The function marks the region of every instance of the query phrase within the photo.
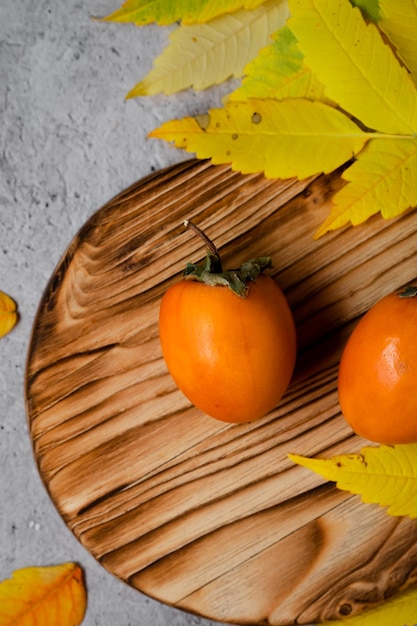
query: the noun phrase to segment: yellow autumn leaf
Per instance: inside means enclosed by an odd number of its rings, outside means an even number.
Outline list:
[[[12,298],[3,292],[0,291],[0,337],[5,335],[12,330],[16,323],[18,318],[17,309],[16,303],[12,299]]]
[[[409,208],[417,205],[417,188],[415,182],[417,178],[417,139],[409,138],[391,140],[375,138],[369,141],[365,147],[357,156],[357,160],[344,172],[343,178],[350,182],[334,195],[330,214],[316,233],[316,238],[327,232],[341,227],[347,224],[358,225],[379,211],[385,219],[393,218]]]
[[[343,624],[343,626],[416,626],[417,604],[417,591],[415,587],[407,590],[408,591],[398,593],[377,606],[351,618],[344,618],[342,622],[331,621],[322,623],[322,626],[337,626],[337,624]]]
[[[295,463],[315,472],[325,479],[336,483],[338,488],[355,494],[359,494],[363,502],[378,504],[387,508],[388,514],[395,516],[407,516],[411,518],[417,518],[417,444],[406,444],[391,446],[383,445],[376,447],[366,447],[362,449],[360,454],[339,455],[329,459],[309,458],[293,454],[288,457]]]
[[[379,7],[381,15],[379,23],[380,27],[388,36],[395,46],[399,56],[408,68],[415,83],[417,82],[417,0],[401,0],[401,2],[393,2],[393,0],[379,0]]]
[[[11,578],[0,583],[0,626],[58,626],[75,626],[80,625],[85,615],[86,605],[86,591],[81,568],[75,563],[66,563],[61,565],[46,567],[30,567],[16,570]]]
[[[233,76],[240,77],[243,73],[246,64],[256,56],[259,50],[270,42],[270,34],[284,24],[288,16],[288,7],[287,0],[269,0],[262,5],[251,11],[240,10],[232,14],[226,14],[212,20],[206,24],[181,25],[170,34],[170,43],[156,60],[150,73],[128,93],[128,97],[151,95],[162,92],[168,95],[190,87],[199,90],[221,83]]]
[[[214,164],[231,163],[233,169],[245,173],[262,171],[269,178],[307,177],[314,174],[330,172],[359,152],[372,134],[365,133],[348,117],[331,106],[303,99],[282,100],[252,99],[245,102],[228,102],[224,108],[211,110],[207,116],[170,121],[150,133],[150,137],[163,139],[196,154],[199,159],[211,158]]]
[[[243,101],[249,98],[274,98],[280,100],[287,98],[303,98],[330,103],[324,94],[324,87],[317,79],[310,69],[305,66],[303,55],[298,47],[296,38],[287,26],[283,26],[273,36],[273,42],[261,50],[257,56],[245,69],[245,76],[241,85],[228,96],[231,101]]]
[[[165,25],[180,21],[185,24],[206,22],[223,14],[241,9],[250,10],[254,9],[262,4],[265,0],[194,0],[190,2],[186,0],[126,0],[121,8],[104,18],[103,21],[130,22],[140,26],[155,22],[161,25]]]
[[[373,23],[367,24],[358,8],[352,6],[348,0],[336,0],[329,5],[328,0],[290,0],[289,4],[291,15],[288,24],[298,41],[298,45],[305,58],[305,63],[325,86],[325,93],[345,110],[361,121],[366,127],[386,133],[413,135],[417,130],[417,90],[406,69],[400,64],[390,47],[385,44],[378,29]]]

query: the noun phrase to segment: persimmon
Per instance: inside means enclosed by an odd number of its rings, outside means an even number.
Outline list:
[[[223,271],[219,255],[214,245],[199,228],[191,222],[184,223],[202,236],[208,249],[206,259],[198,264],[187,264],[183,279],[168,288],[161,301],[159,320],[159,332],[162,352],[169,371],[177,386],[194,405],[213,418],[232,423],[251,421],[264,416],[279,403],[291,380],[296,358],[296,334],[293,316],[285,296],[273,278],[262,273],[272,265],[270,257],[262,257],[243,264],[239,270]]]
[[[400,444],[417,442],[417,351],[416,347],[417,327],[417,287],[408,287],[402,291],[389,294],[377,302],[361,319],[350,336],[344,348],[339,366],[338,383],[339,404],[345,419],[357,434],[369,440],[382,444]]]

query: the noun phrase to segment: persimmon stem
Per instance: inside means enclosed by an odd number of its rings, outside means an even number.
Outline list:
[[[195,224],[189,220],[184,220],[183,224],[185,228],[189,228],[203,240],[210,254],[215,257],[216,261],[216,269],[215,267],[217,273],[222,273],[223,271],[220,255],[215,245],[203,231]]]
[[[242,298],[246,298],[249,293],[250,283],[255,281],[261,275],[264,270],[272,267],[271,257],[259,257],[248,261],[242,264],[240,268],[223,271],[222,265],[219,253],[215,245],[199,227],[189,220],[185,220],[183,224],[185,228],[189,228],[203,240],[207,249],[207,253],[205,259],[196,264],[192,263],[187,263],[183,273],[184,279],[198,281],[210,287],[225,287],[230,288],[235,295]]]

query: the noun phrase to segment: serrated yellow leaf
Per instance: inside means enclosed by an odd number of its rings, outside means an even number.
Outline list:
[[[144,79],[130,91],[128,97],[156,94],[162,92],[168,95],[190,87],[200,90],[215,84],[219,84],[231,77],[240,77],[243,73],[246,64],[258,54],[258,50],[270,42],[270,33],[278,29],[288,18],[288,7],[287,0],[268,0],[265,4],[251,11],[240,10],[232,14],[227,14],[212,20],[208,24],[182,25],[171,33],[170,44],[154,62],[154,67]]]
[[[245,69],[245,77],[241,85],[228,96],[231,101],[243,101],[249,98],[274,98],[280,100],[286,98],[304,98],[331,103],[324,95],[324,87],[316,78],[314,74],[305,66],[303,54],[299,50],[295,36],[287,26],[284,26],[273,35],[273,43],[262,49],[258,55]]]
[[[316,237],[323,235],[328,231],[337,229],[349,223],[356,225],[362,223],[372,215],[380,212],[385,219],[394,217],[411,207],[417,206],[417,187],[415,183],[417,176],[417,139],[389,139],[377,138],[371,140],[357,156],[357,160],[344,172],[343,177],[349,183],[333,196],[333,205],[329,216],[317,232]]]
[[[327,96],[338,103],[342,108],[360,120],[366,127],[387,133],[414,134],[417,130],[417,90],[406,70],[402,67],[389,46],[385,44],[379,31],[373,23],[367,24],[358,8],[352,6],[348,0],[290,0],[290,9],[291,15],[288,24],[298,41],[299,46],[305,58],[305,63],[325,86]]]
[[[76,563],[66,563],[61,565],[46,567],[32,567],[16,570],[11,578],[0,583],[0,626],[58,626],[75,626],[80,625],[85,615],[86,605],[86,592],[81,568]]]
[[[417,0],[401,0],[401,2],[390,0],[379,0],[381,19],[379,24],[381,28],[388,36],[395,46],[399,56],[408,68],[415,83],[417,82]]]
[[[339,455],[329,459],[316,459],[290,454],[289,458],[294,462],[315,472],[327,480],[336,483],[338,488],[359,495],[364,503],[374,503],[388,508],[387,513],[394,516],[408,516],[412,518],[417,518],[417,445],[413,444],[406,445],[367,447],[363,448],[360,454]]]
[[[134,23],[139,26],[155,22],[161,25],[166,25],[181,21],[185,24],[206,22],[223,14],[241,9],[250,10],[254,9],[262,4],[265,0],[194,0],[190,2],[186,0],[126,0],[120,8],[102,20],[107,21]]]
[[[12,330],[16,323],[18,317],[16,304],[11,297],[4,293],[0,291],[0,337],[5,335]]]
[[[349,118],[334,108],[324,104],[303,99],[269,100],[253,100],[245,102],[228,102],[224,108],[211,110],[208,115],[198,118],[186,118],[165,123],[158,129],[151,132],[150,136],[172,142],[178,147],[194,153],[201,159],[211,158],[214,164],[231,163],[233,169],[243,173],[264,172],[266,177],[274,178],[307,177],[314,174],[332,171],[361,150],[370,135],[364,132]]]
[[[417,591],[415,587],[407,590],[408,591],[398,593],[377,606],[351,618],[344,618],[342,622],[331,621],[322,623],[322,626],[337,626],[337,624],[345,626],[416,626],[417,604]]]

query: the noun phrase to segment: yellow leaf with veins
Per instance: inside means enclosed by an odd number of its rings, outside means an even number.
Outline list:
[[[381,132],[414,135],[417,131],[417,90],[406,69],[402,67],[392,50],[384,41],[380,32],[373,23],[367,24],[358,8],[352,6],[349,0],[335,0],[331,2],[324,0],[289,0],[291,16],[287,24],[299,42],[298,46],[303,54],[305,63],[315,74],[325,87],[325,92],[328,97],[337,102],[339,106],[361,121],[365,126]]]
[[[417,140],[412,138],[382,139],[376,138],[369,141],[363,150],[357,155],[357,159],[343,174],[343,178],[349,183],[334,195],[331,211],[328,217],[316,233],[316,238],[327,232],[344,226],[347,224],[358,225],[379,211],[386,220],[397,216],[407,209],[417,205],[417,188],[415,183],[417,176]]]
[[[417,444],[405,444],[391,446],[385,445],[364,447],[359,454],[345,454],[335,456],[329,459],[311,458],[290,454],[289,458],[294,462],[318,474],[326,480],[335,482],[339,489],[360,495],[363,502],[376,504],[386,507],[388,514],[395,516],[407,516],[417,519]]]
[[[379,6],[381,14],[380,27],[389,37],[396,47],[399,56],[408,68],[415,83],[417,83],[417,0],[401,0],[401,2],[390,0],[379,0]]]
[[[272,36],[273,42],[259,51],[257,56],[245,69],[245,76],[241,85],[230,94],[229,99],[235,101],[241,101],[250,98],[274,98],[280,100],[287,98],[303,98],[330,103],[332,102],[324,96],[324,88],[311,71],[304,63],[303,55],[298,47],[296,38],[287,26],[283,26]]]
[[[215,84],[219,84],[232,77],[241,77],[245,67],[257,54],[259,50],[271,41],[270,34],[282,26],[288,16],[288,6],[286,0],[269,0],[252,11],[239,10],[232,14],[225,14],[204,24],[181,25],[170,34],[170,42],[161,55],[156,58],[152,70],[129,93],[127,97],[133,97],[163,93],[169,95],[191,87],[198,91]]]
[[[61,565],[46,567],[30,567],[16,570],[11,578],[0,583],[0,626],[58,626],[78,626],[84,618],[86,607],[86,591],[81,568],[76,563],[66,563]]]
[[[200,158],[211,158],[214,164],[231,163],[234,170],[244,173],[264,172],[267,178],[303,178],[323,172],[330,172],[359,152],[369,138],[374,136],[363,131],[345,115],[334,108],[318,102],[295,98],[282,100],[251,99],[246,102],[229,102],[223,109],[214,109],[202,118],[189,118],[168,122],[151,132],[150,136],[172,142],[177,146],[194,153]]]

